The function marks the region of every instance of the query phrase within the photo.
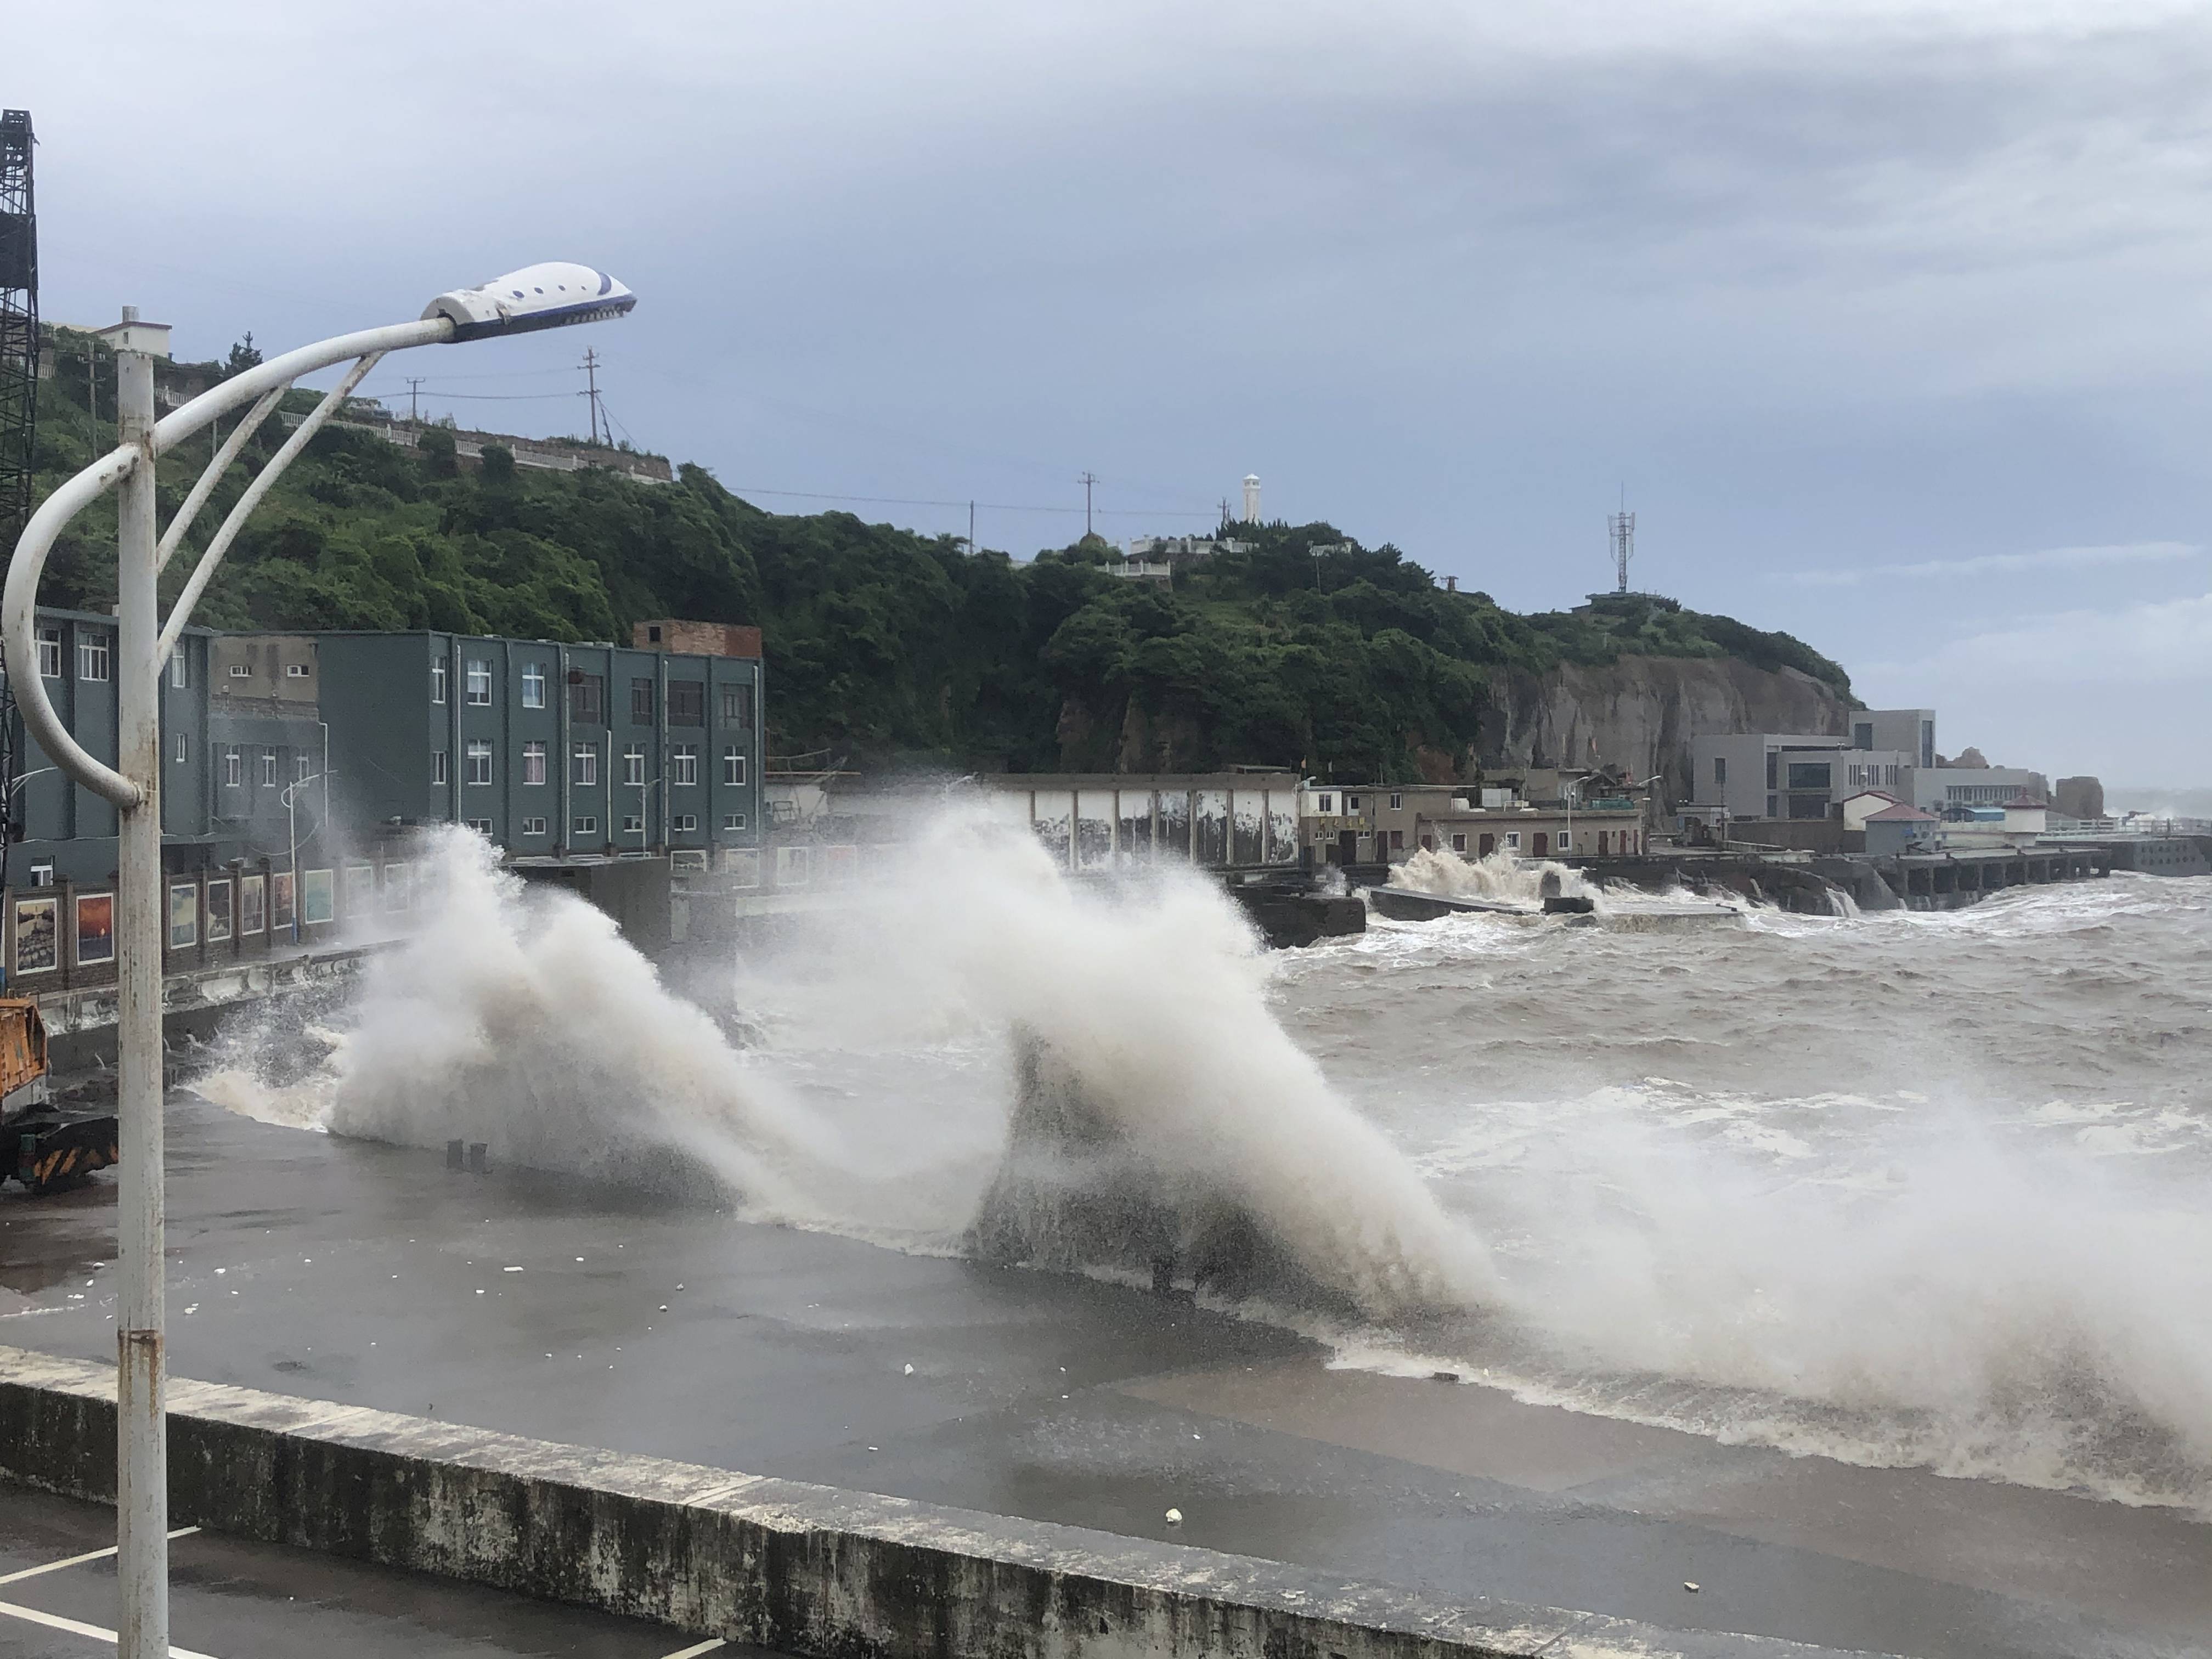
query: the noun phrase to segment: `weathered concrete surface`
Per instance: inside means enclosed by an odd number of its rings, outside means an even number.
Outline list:
[[[1538,1655],[1804,1656],[1819,1650],[1764,1638],[1673,1633],[1587,1613],[1490,1601],[1445,1604],[1409,1591],[1346,1583],[1278,1564],[661,1460],[538,1442],[496,1431],[179,1378],[170,1383],[171,1522],[341,1554],[808,1655],[925,1659],[989,1654],[1001,1659],[1117,1659],[1133,1655],[1222,1655],[1241,1659],[1532,1659]],[[0,1477],[72,1497],[112,1499],[114,1469],[113,1373],[109,1367],[0,1347]]]

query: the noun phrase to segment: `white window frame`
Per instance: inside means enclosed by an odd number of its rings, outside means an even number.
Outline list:
[[[240,664],[232,664],[228,669],[228,677],[234,679],[249,679],[253,676],[250,665]]]
[[[187,764],[189,758],[188,738],[184,734],[176,735],[174,744],[174,764]]]
[[[468,740],[465,746],[465,783],[471,787],[488,787],[493,782],[494,772],[493,744],[488,740]]]
[[[489,707],[492,702],[492,664],[489,659],[465,659],[465,702],[466,706]]]
[[[698,745],[695,744],[680,744],[672,746],[671,756],[671,787],[696,787],[698,781]]]
[[[261,757],[261,787],[275,787],[276,781],[277,750],[272,748],[264,748]]]
[[[542,817],[526,817],[522,820],[521,833],[524,836],[537,836],[547,834],[547,820]]]
[[[599,758],[598,744],[588,742],[580,742],[574,744],[572,757],[574,786],[580,787],[598,787]]]
[[[695,833],[698,826],[696,814],[680,814],[672,818],[672,831],[679,833]]]
[[[725,813],[722,823],[722,830],[726,832],[737,832],[744,830],[747,827],[747,815],[743,812]]]
[[[181,643],[171,652],[167,671],[168,684],[173,689],[187,689],[190,684],[188,657]]]
[[[59,679],[63,675],[64,635],[59,626],[40,627],[37,633],[37,647],[40,678]]]
[[[1399,811],[1403,809],[1403,794],[1394,793],[1389,797],[1389,810]]]
[[[306,678],[311,677],[309,665],[302,662],[294,662],[285,665],[285,676],[289,678]]]
[[[1504,833],[1504,850],[1518,852],[1522,846],[1522,836],[1520,831],[1511,831]]]
[[[521,783],[526,787],[543,787],[547,783],[548,746],[543,740],[527,740],[522,745]]]
[[[228,788],[241,787],[243,783],[243,749],[237,745],[227,745],[224,753],[224,787]]]
[[[1450,836],[1450,842],[1451,851],[1462,854],[1468,851],[1468,836],[1464,832],[1452,832]]]
[[[433,786],[445,786],[449,781],[449,751],[441,749],[431,751],[431,782]]]
[[[628,787],[639,787],[647,785],[645,750],[641,745],[631,744],[625,747],[623,757],[623,785]]]
[[[531,709],[543,709],[545,706],[546,676],[544,664],[535,660],[524,664],[521,675],[521,707]]]
[[[490,838],[493,834],[493,820],[488,817],[473,817],[464,820],[465,828]]]
[[[447,700],[448,666],[445,660],[441,659],[430,664],[431,689],[430,700],[433,705],[444,705]]]
[[[723,757],[723,782],[727,787],[744,787],[747,782],[747,757],[740,749],[732,746],[726,748]]]
[[[572,836],[593,836],[598,834],[598,820],[595,815],[578,815],[572,818]]]
[[[625,836],[644,834],[644,821],[641,815],[625,813],[623,818],[620,833]]]
[[[112,678],[112,650],[108,637],[103,633],[89,630],[80,630],[77,642],[77,663],[79,681],[104,684]]]

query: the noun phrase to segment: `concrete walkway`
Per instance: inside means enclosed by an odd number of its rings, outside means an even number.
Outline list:
[[[1295,1335],[1088,1281],[890,1252],[524,1172],[448,1173],[441,1156],[270,1128],[183,1099],[172,1109],[172,1364],[183,1376],[1245,1554],[1456,1597],[1481,1595],[1688,1627],[1937,1659],[2212,1654],[2212,1529],[2176,1514],[1907,1471],[1866,1470],[1518,1403],[1484,1389],[1328,1370],[1322,1352]],[[0,1343],[112,1360],[112,1186],[50,1200],[0,1198]]]

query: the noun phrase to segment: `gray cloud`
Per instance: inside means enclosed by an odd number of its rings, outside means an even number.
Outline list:
[[[1961,558],[1941,559],[1788,573],[1788,580],[1810,586],[1855,586],[1871,580],[1957,578],[2004,573],[2078,570],[2106,566],[2169,562],[2193,557],[2203,550],[2194,544],[2169,540],[2102,545],[2054,548],[2027,552],[1986,554]]]

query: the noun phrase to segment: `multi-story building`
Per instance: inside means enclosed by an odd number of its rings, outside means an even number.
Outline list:
[[[678,867],[708,868],[718,851],[757,846],[760,830],[761,665],[758,629],[665,621],[638,623],[629,647],[446,634],[323,633],[307,637],[315,647],[336,797],[352,820],[368,830],[458,822],[480,831],[514,860],[544,860],[667,852]]]
[[[1563,800],[1539,805],[1525,799],[1513,787],[1425,784],[1340,788],[1309,785],[1303,798],[1303,817],[1310,863],[1401,863],[1420,850],[1451,851],[1475,859],[1502,852],[1525,857],[1630,856],[1643,850],[1643,809],[1640,803],[1623,798],[1591,796],[1570,808]]]
[[[2025,793],[2040,798],[2046,787],[2041,775],[2026,769],[1938,766],[1933,709],[1856,710],[1848,735],[1751,732],[1698,737],[1689,742],[1693,769],[1692,807],[1731,819],[1830,819],[1845,799],[1866,788],[1885,789],[1922,811],[1939,811],[1948,805],[2002,805]]]

